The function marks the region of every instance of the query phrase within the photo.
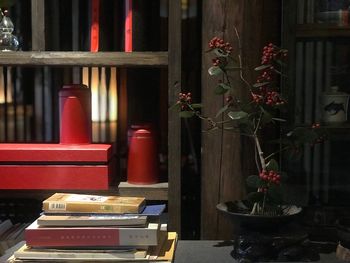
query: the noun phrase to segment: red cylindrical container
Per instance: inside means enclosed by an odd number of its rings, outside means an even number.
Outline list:
[[[144,129],[140,129],[135,131],[131,139],[129,150],[128,158],[127,175],[127,179],[129,183],[134,184],[152,184],[158,182],[159,174],[159,168],[158,155],[156,143],[154,136],[149,130]]]
[[[144,129],[150,131],[152,133],[154,129],[151,123],[137,123],[139,124],[134,124],[130,125],[129,130],[128,128],[127,134],[128,140],[127,138],[128,147],[130,147],[130,145],[131,139],[136,131],[140,129]]]
[[[60,125],[60,144],[86,144],[91,143],[92,134],[91,113],[91,92],[89,88],[85,85],[79,84],[74,84],[70,85],[65,85],[59,92],[59,103]]]

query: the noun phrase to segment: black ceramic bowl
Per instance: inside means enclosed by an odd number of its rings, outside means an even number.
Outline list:
[[[224,214],[229,217],[236,223],[243,227],[256,228],[275,228],[279,226],[287,224],[296,219],[296,218],[302,211],[301,207],[294,206],[290,206],[286,209],[287,213],[283,215],[276,215],[272,216],[266,215],[257,215],[241,212],[233,212],[231,208],[233,203],[231,202],[224,202],[220,203],[216,206],[218,210]]]

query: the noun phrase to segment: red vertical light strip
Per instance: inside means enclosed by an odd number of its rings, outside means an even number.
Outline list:
[[[125,52],[132,52],[132,0],[125,0]]]
[[[91,33],[90,40],[90,51],[93,52],[98,52],[99,48],[99,10],[100,0],[92,0],[92,4],[91,11],[92,9],[91,16],[91,22],[90,35]]]

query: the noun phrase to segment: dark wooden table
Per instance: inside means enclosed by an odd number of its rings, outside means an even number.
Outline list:
[[[175,255],[175,263],[230,263],[239,262],[232,258],[231,253],[233,249],[231,242],[215,241],[203,240],[199,241],[185,240],[179,240],[178,243]],[[316,262],[332,263],[336,263],[343,262],[338,260],[335,255],[335,253],[328,254],[321,254],[321,260]]]

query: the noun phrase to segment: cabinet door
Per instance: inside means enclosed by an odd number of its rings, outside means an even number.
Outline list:
[[[283,41],[285,47],[290,50],[288,78],[283,84],[283,92],[289,99],[288,128],[301,126],[308,127],[315,123],[320,123],[325,129],[328,138],[323,143],[303,148],[300,158],[290,159],[287,155],[283,155],[284,161],[284,169],[288,174],[290,184],[294,186],[294,190],[298,191],[298,195],[290,195],[298,198],[300,203],[304,205],[320,204],[335,205],[347,205],[350,192],[350,180],[346,173],[350,167],[349,157],[350,133],[348,102],[350,91],[350,46],[349,1],[315,0],[300,0],[296,1],[284,1]]]

